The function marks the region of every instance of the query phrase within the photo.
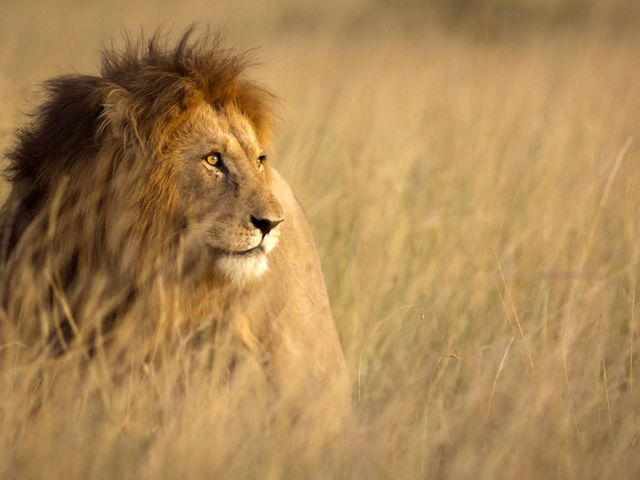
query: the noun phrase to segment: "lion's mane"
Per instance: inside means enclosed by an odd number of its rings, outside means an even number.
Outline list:
[[[27,126],[18,131],[16,145],[8,154],[7,177],[13,189],[0,217],[1,299],[5,315],[26,332],[26,338],[37,336],[64,348],[88,327],[90,338],[105,332],[126,313],[137,307],[136,317],[158,315],[148,309],[162,296],[164,314],[169,311],[167,297],[177,289],[194,288],[193,296],[178,300],[184,304],[197,303],[192,297],[205,294],[198,259],[190,257],[184,217],[176,206],[172,167],[158,161],[184,115],[203,101],[216,108],[231,103],[252,123],[260,142],[267,142],[273,128],[273,95],[262,86],[244,77],[252,55],[225,50],[218,36],[208,33],[194,40],[191,28],[169,49],[160,33],[147,40],[126,39],[124,50],[109,48],[103,53],[100,76],[64,75],[44,83],[44,99]]]

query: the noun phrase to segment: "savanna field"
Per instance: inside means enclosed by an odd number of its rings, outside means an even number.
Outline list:
[[[266,400],[268,387],[250,369],[242,370],[233,390],[224,392],[199,352],[180,347],[154,365],[130,365],[126,376],[112,374],[113,364],[99,355],[88,367],[74,358],[19,361],[22,344],[0,345],[0,478],[170,478],[487,478],[640,478],[640,8],[635,1],[510,0],[395,2],[356,0],[310,5],[287,0],[275,2],[57,2],[4,0],[0,6],[0,147],[7,149],[39,98],[38,83],[61,73],[97,73],[101,46],[121,43],[121,31],[151,31],[162,25],[171,35],[193,22],[221,27],[229,43],[241,49],[257,47],[252,73],[280,97],[278,133],[269,155],[307,210],[323,265],[333,313],[350,371],[355,420],[342,434],[329,433],[322,418],[298,428],[286,409]],[[131,338],[132,348],[148,339]]]

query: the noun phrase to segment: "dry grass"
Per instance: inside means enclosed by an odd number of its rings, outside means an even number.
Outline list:
[[[357,427],[338,440],[325,436],[321,420],[293,428],[284,405],[271,403],[253,371],[245,371],[236,391],[222,393],[198,353],[178,349],[144,372],[132,364],[128,381],[112,379],[108,362],[84,370],[76,361],[42,360],[35,365],[15,362],[17,345],[5,345],[0,368],[0,478],[637,478],[640,472],[640,68],[637,58],[638,36],[630,29],[604,28],[589,20],[571,28],[537,25],[525,35],[482,33],[484,29],[438,28],[438,22],[402,27],[412,11],[385,19],[372,13],[367,24],[357,22],[367,3],[323,9],[314,18],[285,0],[277,9],[217,6],[232,35],[249,44],[260,44],[268,63],[257,72],[284,98],[283,119],[274,159],[307,208],[321,253],[335,317],[351,370]],[[93,72],[97,46],[117,34],[118,23],[150,25],[167,18],[216,20],[210,7],[195,2],[175,15],[169,4],[153,9],[141,2],[124,15],[116,2],[101,7],[65,6],[78,15],[71,27],[65,13],[35,17],[33,4],[10,4],[2,25],[0,142],[6,147],[34,82],[72,67]]]

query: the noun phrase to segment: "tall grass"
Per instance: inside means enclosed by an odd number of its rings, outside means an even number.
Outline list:
[[[276,16],[266,16],[261,31],[237,34],[261,45],[269,61],[257,73],[283,97],[281,129],[272,157],[307,209],[321,254],[335,318],[351,373],[356,426],[337,437],[327,434],[323,417],[300,424],[291,419],[285,401],[274,403],[258,373],[250,367],[239,373],[235,390],[222,392],[201,351],[168,345],[159,365],[131,365],[127,378],[113,378],[109,361],[87,364],[71,359],[44,359],[29,363],[15,361],[21,345],[3,345],[0,367],[0,478],[636,478],[640,473],[640,213],[640,63],[636,62],[638,38],[633,31],[538,29],[524,37],[486,38],[440,29],[432,23],[403,30],[381,21],[372,31],[346,28],[338,22],[279,30]],[[2,56],[4,92],[26,92],[36,73],[24,66],[45,62],[48,52],[41,43],[37,62],[15,47]],[[2,126],[14,128],[20,119],[14,110],[1,116]],[[76,45],[77,55],[86,63],[91,49]],[[210,15],[204,6],[195,4],[189,15]],[[21,105],[12,94],[4,93],[4,105]],[[72,52],[51,53],[70,63]],[[99,26],[97,15],[88,14],[89,25]],[[119,16],[111,12],[106,25],[116,24]],[[126,21],[141,21],[135,10]],[[62,25],[54,17],[44,25]],[[147,341],[135,336],[132,345]]]

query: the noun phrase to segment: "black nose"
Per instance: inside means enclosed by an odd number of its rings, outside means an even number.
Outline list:
[[[270,231],[283,221],[284,219],[273,220],[267,219],[259,219],[251,215],[251,223],[263,233],[263,235],[267,235]]]

